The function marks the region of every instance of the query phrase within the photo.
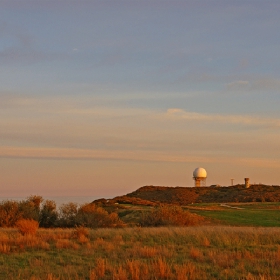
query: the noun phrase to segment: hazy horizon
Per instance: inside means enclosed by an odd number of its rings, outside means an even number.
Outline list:
[[[280,163],[279,150],[280,128],[280,59],[279,55],[280,1],[193,1],[161,1],[157,0],[125,1],[39,1],[35,0],[19,1],[1,1],[0,8],[0,82],[0,196],[10,197],[37,194],[44,196],[75,196],[112,197],[128,193],[146,185],[193,187],[192,172],[197,167],[204,167],[208,172],[207,185],[217,184],[229,186],[233,177],[235,184],[244,184],[244,177],[249,177],[251,182],[272,185],[280,185]]]

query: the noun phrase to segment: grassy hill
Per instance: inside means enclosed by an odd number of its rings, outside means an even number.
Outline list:
[[[280,202],[280,186],[258,185],[251,185],[250,188],[245,188],[241,185],[235,185],[237,186],[223,187],[198,187],[200,188],[177,187],[144,186],[129,194],[117,197],[108,201],[112,203],[127,203],[137,205],[145,205],[154,206],[163,203],[181,205],[186,205],[194,203],[221,203],[244,202]]]
[[[109,212],[116,212],[123,221],[129,225],[135,225],[140,224],[143,214],[152,212],[155,206],[164,205],[178,205],[191,213],[205,217],[205,222],[212,224],[236,225],[241,226],[266,226],[280,227],[280,217],[279,213],[280,205],[280,186],[254,185],[247,189],[240,185],[228,187],[201,187],[197,188],[150,186],[144,186],[131,193],[108,200],[102,199],[94,201]]]

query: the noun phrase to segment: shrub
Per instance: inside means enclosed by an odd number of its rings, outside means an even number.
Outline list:
[[[93,204],[85,204],[80,207],[76,216],[76,224],[80,226],[91,227],[91,228],[106,227],[119,227],[124,225],[125,224],[121,221],[116,213],[112,213],[110,214],[104,209]]]
[[[147,212],[143,213],[140,223],[143,226],[188,226],[197,224],[203,221],[205,219],[199,215],[193,214],[188,211],[183,210],[181,207],[177,206],[161,206],[154,209],[150,212]]]
[[[16,226],[21,234],[24,235],[28,234],[31,235],[35,235],[39,226],[38,222],[34,220],[28,219],[21,219],[16,222]]]

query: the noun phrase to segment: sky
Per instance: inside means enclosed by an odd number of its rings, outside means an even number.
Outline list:
[[[193,187],[192,171],[198,166],[207,169],[207,185],[217,184],[229,186],[233,177],[235,183],[244,183],[244,178],[249,177],[251,183],[280,185],[280,109],[280,57],[279,53],[280,1],[218,0],[106,0],[102,1],[66,0],[0,0],[0,197],[37,195],[48,196],[64,196],[113,197],[131,192],[145,185]]]

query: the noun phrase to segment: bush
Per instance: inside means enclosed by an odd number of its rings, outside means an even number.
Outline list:
[[[27,235],[27,234],[31,235],[35,235],[39,226],[39,223],[37,221],[29,219],[21,219],[16,222],[16,226],[21,234],[23,235]]]
[[[124,225],[125,224],[121,221],[116,213],[112,213],[110,214],[104,209],[93,204],[85,204],[80,207],[76,216],[76,223],[78,226],[91,227],[89,228],[108,227],[119,227]]]
[[[183,210],[181,207],[177,206],[159,206],[161,207],[154,208],[151,212],[147,212],[143,213],[140,223],[141,226],[188,226],[197,224],[203,221],[205,219],[199,215],[193,214],[188,211]]]

